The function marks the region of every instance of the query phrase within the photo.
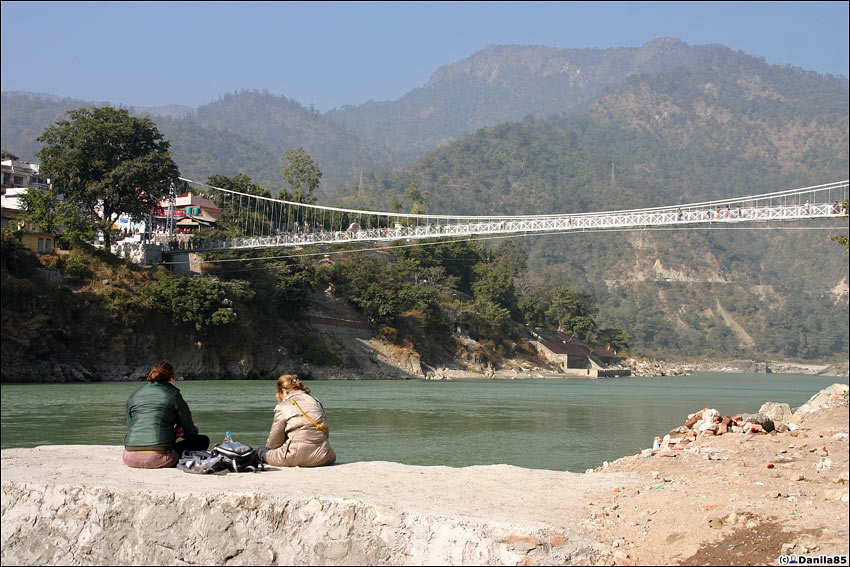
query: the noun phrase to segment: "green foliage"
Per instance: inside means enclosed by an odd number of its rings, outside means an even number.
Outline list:
[[[539,327],[543,327],[546,323],[545,312],[541,303],[540,299],[530,294],[526,294],[519,298],[517,305],[519,311],[524,321],[530,325]]]
[[[327,349],[323,343],[307,333],[303,331],[299,331],[297,335],[298,343],[302,351],[301,355],[304,362],[321,366],[340,367],[344,366],[343,361],[336,355]]]
[[[167,193],[169,184],[180,174],[169,153],[169,146],[150,119],[131,117],[127,111],[105,107],[92,107],[68,111],[69,120],[59,120],[38,138],[44,145],[39,152],[42,174],[51,178],[54,187],[64,194],[67,202],[77,208],[90,226],[103,232],[105,243],[108,249],[115,220],[123,213],[139,218],[149,213]]]
[[[64,270],[67,275],[79,277],[84,280],[92,277],[93,273],[90,267],[90,257],[78,248],[72,248],[65,262]]]
[[[222,215],[217,221],[215,229],[198,232],[195,237],[210,240],[220,240],[244,235],[246,226],[253,228],[257,226],[263,227],[262,233],[273,232],[270,227],[282,220],[276,217],[268,202],[263,201],[262,208],[257,207],[252,210],[243,209],[248,204],[248,197],[212,190],[205,193],[212,198],[218,207],[222,209]],[[243,194],[271,198],[272,194],[270,190],[262,187],[245,174],[239,174],[231,178],[221,175],[213,175],[208,178],[207,184],[216,187]],[[285,192],[277,198],[287,199]]]
[[[190,278],[162,274],[153,291],[153,299],[157,307],[170,315],[174,324],[189,323],[199,332],[203,333],[214,327],[229,325],[236,320],[236,312],[232,307],[232,302],[226,298],[222,285],[216,278],[203,276]]]
[[[283,157],[284,164],[282,172],[284,182],[289,188],[293,200],[300,203],[313,204],[317,201],[314,193],[318,188],[321,180],[322,174],[318,166],[302,147],[286,150]]]
[[[472,291],[476,300],[497,305],[509,311],[516,309],[516,301],[513,277],[509,266],[499,262],[493,263],[482,263],[475,266],[476,279],[472,284]]]
[[[508,325],[510,318],[510,312],[496,303],[485,299],[476,299],[474,305],[475,309],[466,320],[470,325],[470,336],[478,340],[499,340],[505,338],[509,332]]]
[[[630,335],[621,329],[611,328],[607,328],[599,330],[597,344],[615,353],[628,349],[632,339]]]
[[[283,273],[278,276],[278,282],[276,288],[276,300],[277,310],[280,315],[284,317],[294,317],[299,315],[306,311],[310,305],[310,295],[312,283],[314,279],[314,275],[310,271],[304,270],[298,270],[293,273]]]

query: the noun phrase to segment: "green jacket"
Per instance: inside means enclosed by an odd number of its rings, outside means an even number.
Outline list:
[[[198,433],[193,421],[191,413],[178,388],[167,382],[148,382],[130,396],[126,408],[126,416],[128,428],[124,443],[128,447],[149,447],[160,446],[173,447],[176,441],[176,427],[182,426],[185,438],[195,437]]]

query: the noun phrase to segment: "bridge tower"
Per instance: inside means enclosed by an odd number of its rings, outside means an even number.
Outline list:
[[[174,219],[174,215],[176,195],[176,189],[173,181],[170,185],[169,193],[168,210],[166,218],[166,230],[169,238],[169,242],[173,241],[175,226]]]

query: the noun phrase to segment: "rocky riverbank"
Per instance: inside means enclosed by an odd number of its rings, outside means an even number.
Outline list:
[[[733,360],[707,361],[674,361],[656,360],[644,358],[627,358],[623,364],[632,370],[632,376],[673,376],[688,375],[699,372],[751,373],[755,374],[768,373],[781,373],[826,376],[848,376],[850,372],[850,362],[820,365],[777,361]]]
[[[129,469],[120,462],[121,447],[81,446],[57,447],[2,450],[2,533],[0,555],[3,565],[274,564],[431,564],[762,565],[775,564],[780,554],[848,554],[848,386],[837,384],[820,393],[785,420],[794,427],[768,434],[729,433],[719,436],[701,432],[685,448],[648,449],[582,474],[498,465],[460,468],[410,466],[384,462],[345,462],[318,469],[272,469],[260,473],[202,477],[171,469],[152,471]]]

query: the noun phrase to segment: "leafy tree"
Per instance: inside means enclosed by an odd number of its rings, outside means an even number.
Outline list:
[[[509,267],[505,264],[496,262],[487,264],[482,263],[475,266],[477,278],[472,285],[473,296],[478,300],[488,301],[512,311],[516,304],[515,289],[512,275]]]
[[[474,312],[467,318],[470,325],[470,332],[473,337],[480,340],[484,338],[495,339],[504,337],[507,330],[507,325],[510,319],[510,312],[506,309],[495,303],[486,299],[476,299]]]
[[[581,292],[575,292],[563,285],[556,287],[550,291],[550,306],[546,313],[550,317],[557,321],[558,327],[569,333],[575,326],[585,330],[589,329],[589,325],[585,319],[591,320],[598,312],[598,307],[594,298],[589,294]]]
[[[42,232],[54,234],[62,223],[62,203],[59,199],[58,191],[54,188],[46,189],[33,187],[29,187],[26,192],[20,198],[22,207],[24,211],[24,221],[35,224]]]
[[[539,299],[533,295],[527,294],[521,297],[518,301],[518,309],[526,323],[535,326],[544,326],[546,321],[545,318],[545,312]]]
[[[259,225],[265,227],[273,220],[268,208],[255,209],[242,211],[241,206],[242,201],[239,196],[235,196],[219,191],[210,191],[209,195],[222,210],[222,215],[216,223],[216,232],[199,232],[196,236],[211,239],[239,236],[243,233],[243,225],[254,226]],[[255,195],[268,198],[272,197],[271,191],[254,182],[248,175],[241,173],[232,177],[214,174],[208,178],[207,184],[216,187],[250,195]],[[281,198],[286,199],[285,193]],[[282,219],[274,219],[278,222]]]
[[[620,329],[614,328],[608,328],[604,329],[601,329],[598,334],[598,344],[605,347],[606,349],[611,350],[616,354],[617,352],[628,348],[632,339],[629,334]]]
[[[298,148],[286,150],[283,157],[284,166],[282,170],[283,179],[290,189],[292,200],[302,203],[313,204],[317,201],[314,192],[319,186],[322,174],[318,166],[302,147]]]
[[[109,248],[114,223],[122,213],[139,218],[149,213],[159,201],[167,195],[170,183],[180,174],[170,155],[169,146],[150,119],[130,116],[127,110],[108,107],[91,107],[68,111],[69,120],[59,120],[37,139],[45,145],[38,153],[43,175],[52,178],[53,185],[65,195],[65,200],[82,210],[82,218],[92,227],[103,232],[105,246]]]
[[[232,307],[232,302],[225,297],[225,291],[218,279],[204,276],[195,278],[181,277],[166,274],[161,277],[153,292],[153,300],[161,309],[170,314],[175,324],[190,323],[200,332],[206,332],[210,327],[227,325],[236,321],[236,312]]]
[[[303,313],[310,305],[310,294],[311,290],[312,274],[305,270],[297,269],[297,265],[295,273],[283,273],[278,276],[278,282],[276,286],[276,304],[278,313],[282,316],[287,317],[297,316]]]
[[[6,150],[0,150],[0,159],[5,160],[9,160],[16,161],[20,158],[19,157]]]
[[[427,210],[426,207],[426,203],[429,195],[427,191],[424,192],[420,190],[418,186],[415,182],[411,182],[405,191],[405,196],[413,202],[410,212],[412,214],[425,214]]]
[[[528,253],[518,240],[504,240],[495,250],[498,261],[507,265],[514,277],[519,277],[527,271]]]

